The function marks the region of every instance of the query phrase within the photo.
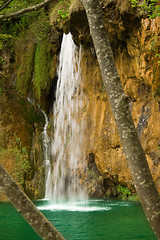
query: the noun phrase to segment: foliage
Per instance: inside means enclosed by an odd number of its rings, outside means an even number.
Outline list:
[[[25,8],[30,6],[35,5],[39,3],[39,0],[25,0],[21,1],[17,0],[15,0],[9,4],[6,8],[1,11],[1,14],[14,12],[15,11]],[[4,1],[1,0],[0,2],[0,6],[3,6],[4,5]]]
[[[59,28],[62,22],[62,26],[67,19],[68,19],[69,11],[70,1],[68,0],[59,0],[58,2],[52,10],[51,15],[51,20],[53,23],[54,21],[58,28]]]
[[[68,1],[62,0],[60,0],[58,5],[59,9],[57,11],[59,17],[60,15],[60,18],[58,18],[58,22],[59,21],[62,19],[66,19],[67,18],[69,14],[69,9],[68,11],[69,5]]]
[[[59,11],[58,9],[58,15],[62,18],[67,18],[69,13],[69,10],[60,9]]]
[[[138,1],[136,0],[130,0],[131,3],[133,8],[138,6],[138,2],[137,4]]]
[[[118,184],[117,189],[119,194],[122,199],[124,199],[130,196],[131,195],[131,191],[126,187],[119,185]]]
[[[18,34],[19,35],[28,28],[30,27],[30,26],[39,15],[39,13],[43,11],[44,10],[41,10],[38,12],[35,11],[27,13],[26,14],[16,18],[10,19],[4,19],[0,24],[1,31],[0,38],[0,49],[4,48],[9,43],[13,40],[17,38]],[[37,0],[30,0],[18,1],[15,0],[9,4],[5,9],[0,12],[0,14],[10,13],[39,3],[39,1]],[[0,1],[0,6],[3,6],[3,1]]]
[[[137,7],[141,9],[143,14],[143,12],[147,12],[150,18],[153,18],[160,17],[160,9],[159,0],[149,0],[151,1],[146,0],[142,1],[136,0],[130,0],[130,2],[132,6],[133,7]]]

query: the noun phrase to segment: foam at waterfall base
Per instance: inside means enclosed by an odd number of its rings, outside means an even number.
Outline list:
[[[70,202],[56,203],[49,201],[47,201],[47,203],[41,206],[38,206],[38,209],[41,210],[59,211],[73,211],[82,212],[99,211],[107,211],[111,210],[111,207],[105,206],[97,206],[89,201],[84,201]]]
[[[108,211],[117,206],[126,207],[131,206],[132,204],[131,202],[123,201],[122,201],[118,203],[117,202],[115,203],[109,201],[99,200],[95,200],[79,201],[67,202],[57,203],[52,201],[48,201],[44,200],[43,203],[38,206],[39,211],[40,210],[59,211],[73,211],[82,212],[101,211]],[[99,204],[100,203],[102,204]]]

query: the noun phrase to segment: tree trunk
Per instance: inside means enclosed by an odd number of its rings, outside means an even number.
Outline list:
[[[121,83],[114,61],[114,59],[110,44],[107,36],[107,32],[104,25],[102,11],[101,6],[98,0],[81,0],[86,12],[89,23],[90,31],[93,41],[102,76],[104,82],[111,106],[112,111],[114,116],[121,141],[132,175],[135,187],[145,213],[149,222],[157,236],[160,240],[160,197],[157,190],[155,185],[143,150],[136,130],[133,121],[129,107],[129,104],[127,98],[124,93]]]
[[[36,11],[43,7],[44,7],[51,2],[55,1],[53,0],[45,0],[40,3],[34,6],[28,7],[29,8],[22,9],[18,11],[11,13],[0,15],[0,19],[4,19],[13,18],[28,12],[32,11]]]
[[[48,220],[37,208],[25,194],[0,164],[0,188],[3,192],[8,198],[18,211],[31,226],[34,230],[42,239],[49,240],[64,240],[63,236],[59,233],[56,229]]]

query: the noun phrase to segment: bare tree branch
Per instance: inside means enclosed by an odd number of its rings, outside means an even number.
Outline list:
[[[9,1],[4,4],[4,5],[0,7],[0,11],[1,11],[9,5],[13,0],[9,0]]]
[[[24,9],[22,9],[18,11],[11,13],[0,15],[0,19],[4,19],[13,18],[25,13],[32,11],[36,11],[45,6],[49,3],[55,0],[44,0],[44,1],[34,6],[29,7]]]
[[[15,182],[2,166],[0,163],[0,188],[17,210],[24,218],[41,238],[47,240],[64,240],[63,236],[57,231],[57,230],[48,220],[37,208],[32,202],[25,194]]]

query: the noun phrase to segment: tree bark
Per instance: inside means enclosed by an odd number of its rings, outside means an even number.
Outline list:
[[[6,19],[11,18],[18,17],[18,16],[31,11],[36,11],[43,7],[44,7],[51,2],[55,1],[53,0],[44,0],[44,1],[34,6],[29,7],[24,9],[22,9],[18,11],[11,13],[0,15],[0,19]]]
[[[145,213],[149,222],[157,236],[160,240],[160,195],[159,195],[154,182],[143,150],[136,130],[134,124],[129,107],[129,104],[127,98],[124,93],[120,79],[114,61],[113,55],[103,20],[103,16],[101,6],[98,0],[81,0],[86,12],[90,28],[91,37],[92,37],[100,69],[102,76],[104,82],[111,106],[112,111],[114,116],[121,141],[132,175],[135,187]]]
[[[24,218],[41,238],[47,240],[64,240],[63,236],[59,233],[56,229],[48,220],[37,208],[32,202],[24,193],[20,188],[10,176],[2,166],[0,163],[0,188],[3,192],[8,198],[17,210]]]

